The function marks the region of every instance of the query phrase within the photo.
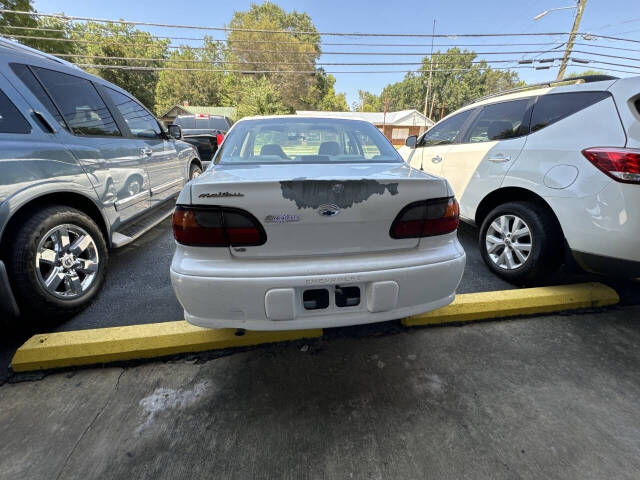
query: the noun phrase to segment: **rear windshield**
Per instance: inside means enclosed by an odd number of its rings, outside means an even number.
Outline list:
[[[184,129],[205,129],[228,130],[229,126],[227,121],[224,117],[218,116],[179,116],[174,120],[174,124],[179,125]]]
[[[365,121],[338,119],[280,118],[266,118],[242,121],[236,124],[225,139],[216,156],[215,162],[224,164],[243,163],[274,164],[287,163],[332,163],[375,162],[379,163],[402,162],[401,158],[395,149],[376,127]]]

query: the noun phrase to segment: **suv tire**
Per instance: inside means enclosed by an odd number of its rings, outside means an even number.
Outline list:
[[[66,206],[48,206],[27,217],[22,225],[11,238],[8,247],[14,249],[8,259],[8,273],[23,316],[42,325],[50,325],[66,319],[87,307],[99,291],[105,278],[108,259],[108,253],[105,240],[99,228],[93,220],[81,211]]]
[[[492,210],[485,218],[480,229],[479,246],[483,260],[494,273],[507,281],[518,284],[538,283],[543,280],[561,265],[564,249],[564,243],[561,230],[552,214],[545,208],[535,203],[523,201],[505,203]]]

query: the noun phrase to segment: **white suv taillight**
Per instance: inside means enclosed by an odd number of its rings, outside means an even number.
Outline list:
[[[640,184],[640,149],[605,147],[595,147],[593,148],[588,148],[582,151],[583,155],[595,166],[609,176],[618,182],[627,183]]]

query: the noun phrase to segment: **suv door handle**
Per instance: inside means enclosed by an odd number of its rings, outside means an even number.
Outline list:
[[[145,148],[141,148],[141,154],[144,156],[151,156],[153,152],[151,148],[147,147],[143,147]]]
[[[489,161],[496,163],[500,163],[507,162],[511,160],[510,156],[506,156],[502,154],[496,154],[496,155],[489,157],[488,160]]]
[[[436,156],[431,159],[432,163],[439,163],[444,159],[440,156]]]

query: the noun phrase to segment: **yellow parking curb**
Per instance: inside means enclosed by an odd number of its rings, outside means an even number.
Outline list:
[[[174,354],[254,345],[322,336],[322,329],[264,332],[246,331],[242,336],[237,336],[234,329],[206,329],[194,326],[184,321],[171,322],[43,334],[33,336],[17,350],[12,360],[11,366],[14,371],[20,372],[148,358],[165,356]]]
[[[402,320],[402,324],[406,326],[415,326],[467,321],[543,313],[593,307],[599,307],[616,304],[620,300],[616,291],[609,287],[600,283],[585,283],[579,284],[508,290],[463,294],[457,295],[453,303],[445,307],[429,313],[413,316]]]

